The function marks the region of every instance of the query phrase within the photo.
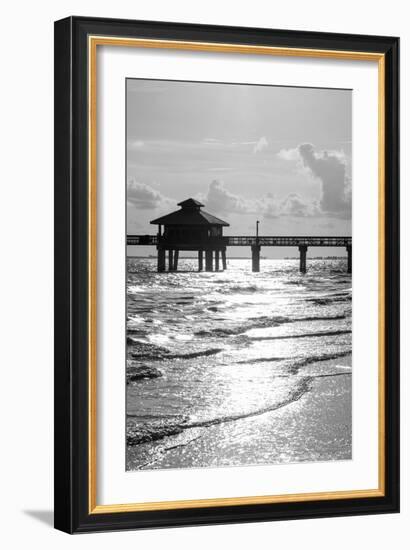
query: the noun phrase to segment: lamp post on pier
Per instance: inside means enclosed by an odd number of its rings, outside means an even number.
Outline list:
[[[256,244],[251,246],[252,256],[252,271],[255,272],[259,272],[260,270],[260,255],[259,234],[259,220],[257,220],[256,223]]]

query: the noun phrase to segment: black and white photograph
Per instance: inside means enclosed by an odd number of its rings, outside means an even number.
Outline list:
[[[196,82],[126,79],[127,202],[127,261],[126,470],[142,470],[257,465],[346,460],[352,459],[352,337],[352,262],[351,211],[352,90]]]

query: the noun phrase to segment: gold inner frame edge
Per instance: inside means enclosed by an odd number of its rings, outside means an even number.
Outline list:
[[[88,239],[89,250],[88,259],[89,274],[88,279],[89,288],[88,329],[89,345],[88,362],[89,400],[88,459],[88,479],[89,514],[95,514],[217,507],[257,504],[315,501],[381,497],[385,495],[385,308],[384,300],[385,278],[385,55],[381,53],[299,48],[291,48],[233,44],[127,38],[108,36],[90,36],[88,38],[88,125],[89,129],[88,156],[88,210],[89,216]],[[96,226],[97,160],[97,130],[96,123],[97,79],[96,75],[97,61],[97,46],[114,46],[246,54],[365,61],[378,61],[378,71],[378,226],[378,310],[379,314],[378,333],[378,489],[372,489],[309,493],[215,498],[211,499],[183,500],[97,505],[97,498],[97,355],[96,351],[97,295],[97,230]]]

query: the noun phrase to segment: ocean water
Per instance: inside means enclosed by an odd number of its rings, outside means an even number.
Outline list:
[[[126,406],[127,470],[263,464],[326,460],[343,460],[351,458],[351,276],[346,271],[346,260],[308,260],[308,272],[303,275],[298,272],[298,260],[261,260],[261,272],[251,273],[251,259],[228,260],[228,268],[225,272],[198,273],[196,260],[180,259],[178,273],[156,273],[156,259],[128,258],[127,311],[127,402]]]

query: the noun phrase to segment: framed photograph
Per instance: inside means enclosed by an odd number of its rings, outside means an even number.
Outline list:
[[[55,23],[55,527],[67,533],[399,512],[399,38],[72,17]]]

